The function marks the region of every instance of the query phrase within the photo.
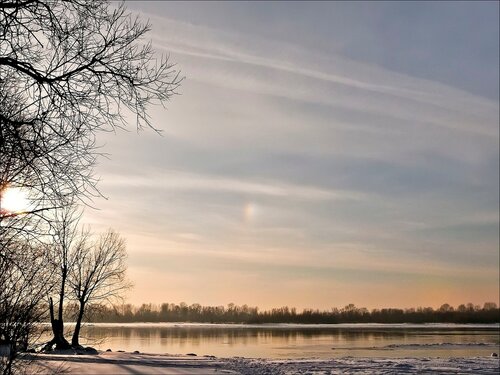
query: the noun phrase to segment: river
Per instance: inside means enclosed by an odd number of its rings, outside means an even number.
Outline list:
[[[87,324],[82,331],[82,343],[103,350],[107,349],[153,353],[212,355],[219,357],[246,357],[279,359],[286,358],[331,358],[351,356],[356,357],[380,357],[391,358],[414,357],[465,357],[488,356],[493,352],[500,353],[500,325],[406,324],[354,324],[320,325],[277,324],[267,325],[217,324],[173,323],[135,323],[133,324]],[[71,332],[71,324],[66,329]]]

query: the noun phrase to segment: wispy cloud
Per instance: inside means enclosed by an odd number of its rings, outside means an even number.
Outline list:
[[[158,172],[151,172],[148,174],[136,175],[132,174],[118,175],[108,174],[102,184],[106,188],[122,188],[130,186],[147,190],[154,189],[188,191],[193,190],[207,193],[214,192],[244,193],[250,195],[264,195],[272,197],[276,197],[291,198],[303,200],[357,200],[365,198],[364,194],[351,191],[347,191],[317,188],[312,186],[269,181],[258,181],[244,180],[233,178],[226,178],[218,176],[202,175],[163,170]]]
[[[247,35],[231,35],[214,29],[149,15],[152,22],[159,26],[153,39],[158,47],[177,54],[206,59],[212,59],[246,65],[252,65],[257,68],[270,69],[301,76],[313,85],[316,80],[334,84],[341,92],[348,88],[375,94],[381,94],[388,99],[399,98],[441,109],[482,117],[487,113],[494,121],[498,115],[496,102],[439,83],[403,75],[334,55],[323,55],[317,51],[308,50],[267,41],[256,40]],[[434,124],[458,128],[472,132],[484,132],[489,135],[494,128],[490,123],[490,129],[480,129],[484,124],[462,127],[458,124],[437,119]],[[259,82],[264,91],[286,97],[285,91],[294,99],[297,91],[289,90],[276,91],[281,87],[263,82]],[[336,103],[336,97],[325,98],[318,95],[310,99],[314,102]],[[250,48],[255,46],[260,55],[245,52],[241,45],[242,38]],[[205,75],[212,77],[211,84],[232,84],[231,80],[219,80],[220,76]],[[365,109],[375,112],[383,110],[375,105],[370,106],[365,101]],[[357,104],[349,100],[338,103],[353,107]],[[250,82],[255,83],[252,79],[259,75],[247,76]],[[164,36],[176,35],[174,38]],[[287,80],[288,85],[294,81]],[[420,116],[427,115],[419,112]],[[242,89],[249,89],[246,85]]]

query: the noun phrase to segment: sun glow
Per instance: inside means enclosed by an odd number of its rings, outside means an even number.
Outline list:
[[[0,201],[0,211],[15,213],[22,212],[28,209],[29,202],[27,198],[27,194],[22,189],[18,188],[8,188],[1,194]]]

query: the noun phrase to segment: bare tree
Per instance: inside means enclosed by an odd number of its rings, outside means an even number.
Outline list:
[[[75,327],[72,339],[72,347],[79,347],[79,338],[82,321],[85,313],[86,306],[90,303],[112,303],[116,298],[121,298],[123,291],[130,287],[125,277],[126,265],[126,249],[124,239],[120,237],[118,233],[112,230],[108,230],[107,232],[101,235],[94,242],[89,238],[80,242],[78,247],[75,250],[73,266],[68,279],[68,283],[71,290],[79,305],[79,309]]]
[[[68,277],[73,265],[75,250],[79,248],[81,242],[86,241],[87,232],[79,230],[78,226],[81,218],[82,212],[76,205],[72,205],[56,211],[56,220],[53,224],[52,229],[52,236],[53,240],[50,250],[54,253],[53,258],[58,272],[56,276],[58,297],[57,319],[54,313],[54,306],[52,297],[49,298],[49,307],[53,339],[45,347],[50,350],[54,344],[57,349],[66,349],[71,346],[64,336],[64,321],[63,321],[66,292],[66,285]]]
[[[46,310],[43,297],[51,293],[55,261],[47,247],[52,241],[51,231],[58,221],[55,210],[78,200],[88,203],[99,194],[94,167],[100,152],[96,139],[98,131],[113,131],[127,126],[128,120],[133,118],[137,129],[154,128],[148,115],[148,106],[158,103],[164,105],[175,93],[182,79],[167,55],[156,59],[150,43],[143,40],[151,26],[128,14],[123,4],[117,5],[104,0],[1,0],[0,6],[0,319],[7,322],[27,322],[23,325],[9,324],[0,325],[0,339],[8,343],[16,354],[23,346],[19,327],[30,327]],[[6,190],[13,187],[24,188],[32,205],[23,212],[11,212],[2,209],[1,199]],[[66,286],[62,281],[59,291],[59,307],[57,320],[62,325],[62,312]],[[71,266],[64,259],[59,270],[62,276]],[[83,309],[89,296],[87,289],[82,295]],[[63,338],[62,327],[56,334]],[[5,371],[11,371],[12,366],[8,364]],[[31,335],[29,329],[22,334]],[[99,296],[95,291],[89,295]]]
[[[150,25],[127,13],[123,4],[114,7],[106,0],[5,0],[0,3],[0,153],[2,157],[0,171],[0,192],[11,186],[27,187],[33,201],[38,203],[30,210],[39,214],[52,207],[64,205],[68,198],[90,199],[98,194],[93,169],[99,151],[96,145],[96,132],[125,127],[130,116],[134,116],[137,128],[152,127],[147,111],[148,106],[154,103],[167,103],[181,82],[178,72],[166,56],[156,59],[150,43],[144,43],[142,39],[150,29]],[[13,215],[2,213],[0,219]]]
[[[4,375],[11,374],[15,368],[14,364],[20,352],[26,351],[29,345],[33,343],[33,339],[40,328],[39,322],[43,321],[46,316],[46,309],[43,304],[47,294],[53,287],[53,277],[55,270],[47,256],[47,249],[38,245],[34,246],[23,240],[21,241],[10,241],[9,245],[3,247],[0,257],[0,344],[4,350],[4,356],[0,358],[0,373]],[[25,362],[21,360],[18,364]]]

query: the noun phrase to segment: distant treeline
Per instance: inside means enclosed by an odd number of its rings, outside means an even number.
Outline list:
[[[495,303],[489,302],[481,306],[470,303],[462,304],[455,308],[445,303],[438,310],[428,307],[408,308],[404,309],[394,308],[373,309],[359,308],[352,303],[342,308],[334,308],[324,311],[316,309],[305,309],[299,312],[294,308],[284,307],[261,311],[256,307],[250,307],[246,305],[238,306],[231,303],[226,306],[202,306],[198,304],[187,305],[186,303],[144,304],[139,307],[128,304],[112,307],[97,305],[89,306],[89,322],[120,322],[124,323],[141,322],[186,322],[209,323],[244,323],[248,324],[273,323],[333,324],[338,323],[500,323],[500,310]],[[66,319],[72,319],[74,309],[71,305],[66,308],[67,315]]]

